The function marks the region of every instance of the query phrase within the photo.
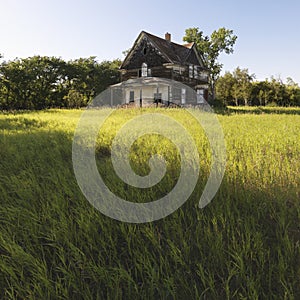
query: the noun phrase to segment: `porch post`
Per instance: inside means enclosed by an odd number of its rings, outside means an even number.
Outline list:
[[[110,96],[110,102],[112,108],[113,105],[113,88],[110,88],[110,94],[111,98]]]
[[[140,108],[142,108],[142,89],[140,89]]]

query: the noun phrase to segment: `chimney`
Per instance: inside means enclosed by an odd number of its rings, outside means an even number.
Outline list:
[[[166,34],[165,32],[165,40],[170,41],[171,41],[171,34],[167,32]]]

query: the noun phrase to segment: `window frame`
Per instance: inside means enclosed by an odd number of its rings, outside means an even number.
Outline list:
[[[148,67],[147,63],[143,62],[141,68],[141,77],[148,77]]]

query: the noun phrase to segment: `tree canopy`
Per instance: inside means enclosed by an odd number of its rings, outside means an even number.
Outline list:
[[[300,89],[297,83],[296,83],[289,77],[286,84],[283,83],[281,79],[272,77],[263,81],[255,81],[255,74],[249,74],[248,69],[242,69],[238,67],[231,73],[227,72],[216,81],[216,97],[225,105],[244,105],[263,106],[267,105],[286,106],[300,106]]]
[[[53,107],[78,107],[83,106],[95,96],[112,84],[119,82],[119,73],[118,69],[121,63],[120,60],[97,62],[95,57],[83,58],[69,61],[65,61],[60,58],[41,56],[35,56],[23,59],[16,59],[12,61],[5,61],[0,64],[0,109],[41,109]]]

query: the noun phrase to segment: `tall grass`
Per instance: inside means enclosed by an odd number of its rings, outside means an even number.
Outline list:
[[[127,224],[108,218],[92,207],[82,194],[77,184],[72,167],[72,140],[75,127],[82,111],[53,110],[41,112],[0,114],[0,299],[300,299],[300,207],[299,196],[300,144],[300,110],[295,109],[295,113],[272,113],[269,107],[267,113],[260,114],[232,112],[218,116],[224,131],[227,148],[227,162],[225,178],[214,200],[202,210],[198,208],[198,201],[207,179],[210,162],[210,149],[204,133],[194,120],[184,111],[177,109],[126,109],[116,111],[107,122],[98,138],[97,154],[98,168],[112,190],[121,196],[134,195],[137,201],[144,201],[149,196],[158,197],[172,188],[178,176],[179,162],[176,151],[168,141],[155,136],[141,138],[134,145],[132,155],[132,168],[141,175],[148,173],[147,159],[153,150],[169,157],[167,176],[160,185],[160,189],[143,191],[125,186],[113,172],[110,159],[110,150],[112,139],[123,123],[137,115],[149,112],[157,112],[169,115],[184,124],[195,139],[200,155],[201,169],[197,187],[187,202],[173,214],[161,220],[146,224]]]

